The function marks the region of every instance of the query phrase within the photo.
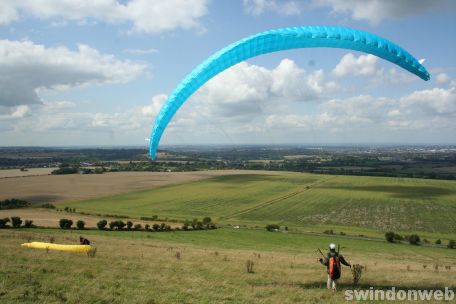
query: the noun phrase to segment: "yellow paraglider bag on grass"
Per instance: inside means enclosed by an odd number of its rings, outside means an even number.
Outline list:
[[[74,245],[56,244],[52,243],[37,242],[33,242],[29,243],[24,243],[20,245],[24,247],[39,249],[52,250],[73,252],[77,252],[86,253],[88,252],[93,248],[89,245]]]

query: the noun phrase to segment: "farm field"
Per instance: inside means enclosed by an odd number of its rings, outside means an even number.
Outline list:
[[[14,198],[21,199],[36,203],[58,202],[72,200],[81,200],[103,196],[141,190],[148,189],[171,184],[176,184],[194,181],[220,175],[241,174],[253,174],[250,171],[219,170],[221,171],[175,172],[118,172],[112,173],[83,175],[79,174],[18,177],[0,179],[0,200],[5,199]],[[263,171],[256,171],[257,174],[263,174]]]
[[[61,207],[68,206],[84,212],[104,214],[108,213],[136,217],[157,215],[163,217],[182,219],[190,219],[195,217],[210,216],[218,223],[232,224],[247,223],[264,226],[265,223],[275,223],[297,227],[307,227],[316,225],[331,226],[359,227],[383,231],[393,230],[408,231],[423,231],[456,235],[456,182],[450,181],[401,178],[344,176],[297,173],[279,173],[273,174],[251,174],[219,176],[208,179],[175,185],[170,185],[154,189],[81,201],[65,202],[57,204]]]
[[[326,272],[324,268],[316,261],[318,257],[317,248],[325,249],[329,242],[336,241],[344,246],[342,252],[351,263],[358,263],[367,267],[357,288],[387,289],[393,287],[407,289],[440,289],[445,287],[456,288],[456,251],[440,248],[421,247],[387,243],[383,241],[352,240],[340,237],[316,236],[267,232],[263,230],[241,229],[221,229],[209,231],[160,233],[146,232],[129,232],[89,231],[85,233],[97,250],[95,257],[89,259],[85,254],[64,253],[24,248],[19,245],[29,240],[48,241],[52,236],[56,243],[76,243],[79,232],[43,229],[17,230],[0,231],[0,302],[8,303],[177,303],[344,303],[344,290],[352,288],[351,275],[348,268],[344,268],[339,291],[332,293],[325,289]],[[254,263],[252,274],[246,271],[247,259]]]
[[[0,179],[5,178],[17,177],[34,176],[49,175],[54,170],[58,168],[29,168],[25,171],[21,171],[20,169],[12,169],[0,170]]]

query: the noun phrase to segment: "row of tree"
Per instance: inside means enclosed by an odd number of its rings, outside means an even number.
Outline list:
[[[25,208],[30,206],[30,203],[26,201],[18,199],[13,198],[11,199],[1,200],[0,203],[0,210],[5,209],[14,209]]]
[[[421,240],[421,238],[416,234],[415,234],[404,236],[400,235],[397,233],[391,231],[386,233],[385,234],[385,238],[388,242],[393,243],[405,241],[407,241],[412,245],[421,245],[424,241],[424,243],[428,243],[427,239]],[[449,240],[447,247],[447,248],[452,249],[456,249],[456,241],[454,240]],[[439,239],[435,241],[436,246],[437,245],[441,245],[442,243],[443,242]]]
[[[20,217],[15,216],[13,217],[0,219],[0,229],[8,228],[12,227],[13,228],[22,228],[20,227],[28,228],[32,228],[37,227],[33,225],[33,220],[27,220],[23,221]],[[11,223],[11,226],[8,224]]]
[[[189,230],[197,230],[216,229],[217,227],[212,221],[211,217],[205,217],[201,222],[197,219],[193,219],[192,221],[186,220],[181,227],[172,228],[170,225],[163,223],[160,224],[156,223],[152,225],[148,224],[144,225],[144,229],[140,223],[135,224],[130,220],[125,222],[121,220],[116,220],[109,222],[109,224],[107,220],[100,220],[97,224],[97,228],[100,230],[134,230],[138,231],[140,230],[161,232],[165,231],[180,230],[188,231]],[[59,224],[60,228],[65,229],[71,229],[74,223],[73,220],[64,218],[59,220]],[[76,223],[76,228],[80,230],[85,229],[86,222],[79,220]]]

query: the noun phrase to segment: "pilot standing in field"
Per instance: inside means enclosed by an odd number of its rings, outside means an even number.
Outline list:
[[[90,241],[87,239],[81,236],[79,237],[80,245],[90,245]]]
[[[341,275],[341,263],[346,266],[351,267],[351,266],[345,259],[342,254],[336,251],[336,246],[333,242],[329,246],[329,251],[327,257],[324,259],[320,258],[319,260],[323,266],[327,266],[328,277],[327,284],[327,288],[336,291],[337,289],[337,282]]]

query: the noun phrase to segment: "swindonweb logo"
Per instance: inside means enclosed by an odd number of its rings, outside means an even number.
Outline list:
[[[412,290],[396,289],[396,287],[393,287],[390,289],[385,290],[381,289],[375,289],[371,286],[370,289],[364,290],[345,290],[345,300],[350,301],[406,301],[452,301],[455,297],[455,292],[451,289],[445,286],[444,290],[439,289],[435,290]]]

